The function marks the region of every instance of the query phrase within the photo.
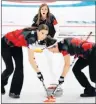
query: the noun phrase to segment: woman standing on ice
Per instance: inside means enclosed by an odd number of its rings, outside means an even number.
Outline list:
[[[94,87],[92,87],[85,75],[81,70],[88,65],[89,67],[89,72],[91,81],[95,83],[96,85],[96,43],[85,41],[80,40],[82,39],[74,38],[66,38],[59,42],[56,42],[56,40],[51,38],[47,40],[47,46],[50,51],[54,53],[59,53],[59,52],[63,54],[65,63],[64,68],[64,69],[61,76],[60,75],[59,84],[62,84],[64,82],[64,78],[67,74],[68,70],[69,72],[70,66],[70,55],[75,55],[79,58],[78,59],[75,64],[73,68],[73,72],[76,78],[81,85],[82,86],[85,88],[84,91],[84,93],[79,96],[84,97],[92,97],[96,96],[96,92]]]
[[[1,93],[4,94],[5,94],[5,90],[4,86],[7,85],[8,81],[8,80],[14,69],[13,64],[12,58],[14,59],[15,63],[15,69],[11,84],[10,93],[9,91],[9,96],[13,98],[19,98],[20,96],[21,91],[23,83],[23,59],[22,46],[29,47],[29,51],[33,49],[30,49],[30,47],[38,45],[40,45],[40,41],[44,40],[47,36],[48,32],[49,31],[48,26],[43,24],[39,26],[36,32],[34,31],[30,28],[26,28],[18,30],[13,31],[6,34],[4,35],[6,36],[2,37],[1,42],[1,54],[6,66],[6,70],[4,70],[1,76]],[[35,67],[37,67],[36,64],[32,58],[31,59],[32,65]],[[31,57],[29,54],[29,58]]]

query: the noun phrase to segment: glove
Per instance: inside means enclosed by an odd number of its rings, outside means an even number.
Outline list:
[[[43,76],[41,72],[37,72],[37,77],[41,80],[39,81],[43,81],[44,80]]]
[[[62,76],[60,76],[59,80],[59,84],[63,84],[64,81],[64,77]]]

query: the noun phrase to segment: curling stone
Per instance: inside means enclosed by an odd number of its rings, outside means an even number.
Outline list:
[[[51,84],[50,87],[47,88],[48,95],[50,96],[53,92],[57,85],[58,84]],[[63,95],[63,89],[60,87],[58,87],[54,95],[55,97],[59,97]]]

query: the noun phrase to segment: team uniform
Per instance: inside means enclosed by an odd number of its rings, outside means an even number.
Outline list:
[[[34,17],[32,26],[35,27],[37,27],[42,24],[46,24],[49,28],[49,33],[48,34],[53,38],[56,32],[56,30],[54,26],[58,24],[56,19],[54,15],[52,14],[51,13],[49,20],[42,20],[41,18],[39,25],[36,24],[38,17],[38,15],[37,15]]]
[[[46,24],[48,26],[49,30],[49,31],[48,35],[52,37],[53,39],[53,37],[56,38],[57,38],[57,37],[59,33],[58,23],[54,15],[52,14],[49,15],[51,16],[47,19],[43,20],[42,19],[41,17],[40,20],[39,24],[37,24],[38,17],[38,13],[37,16],[36,14],[33,20],[32,26],[35,27],[37,27],[42,24]],[[45,54],[46,58],[47,61],[50,68],[49,67],[50,72],[53,72],[51,71],[52,69],[52,62],[53,54],[46,49],[42,52]],[[50,81],[51,85],[54,81],[53,75],[52,78],[53,80]],[[40,42],[43,44],[44,44],[44,41]],[[51,74],[53,73],[49,73]]]
[[[19,29],[21,30],[17,30],[7,33],[3,38],[2,36],[1,43],[2,43],[1,46],[1,51],[2,49],[1,53],[6,66],[6,70],[4,70],[1,76],[1,82],[2,86],[5,86],[7,84],[8,80],[14,69],[13,64],[12,57],[14,58],[15,62],[15,69],[11,85],[10,92],[11,93],[16,93],[14,94],[19,95],[21,91],[23,83],[23,59],[22,46],[27,47],[30,45],[32,45],[36,43],[36,41],[39,45],[39,43],[37,39],[37,33],[31,30],[23,29]],[[4,91],[4,89],[1,90]],[[4,93],[3,91],[2,93]]]
[[[63,55],[64,56],[68,54],[72,55],[76,55],[74,56],[78,57],[78,59],[75,64],[73,68],[73,72],[75,76],[79,82],[83,87],[85,87],[84,93],[89,93],[89,94],[95,91],[94,90],[94,89],[90,84],[88,80],[84,74],[81,70],[88,65],[89,65],[89,70],[90,78],[92,82],[96,83],[96,44],[91,42],[85,41],[83,41],[77,38],[65,38],[64,40],[59,42],[58,45],[59,50]]]

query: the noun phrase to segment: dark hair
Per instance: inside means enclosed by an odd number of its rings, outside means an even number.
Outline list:
[[[48,8],[47,19],[47,21],[51,22],[50,21],[50,12],[49,8],[47,4],[42,4],[39,9],[38,13],[37,20],[36,24],[39,25],[41,17],[41,8],[45,6]]]
[[[47,25],[43,24],[39,25],[39,26],[37,30],[40,30],[38,31],[43,30],[48,30],[49,32],[49,29]]]
[[[46,24],[43,24],[39,25],[40,26],[36,29],[38,30],[40,30],[38,31],[45,29],[43,30],[48,30],[49,32],[49,29],[47,25]],[[23,29],[25,31],[31,31],[35,29],[32,27],[28,27]]]

